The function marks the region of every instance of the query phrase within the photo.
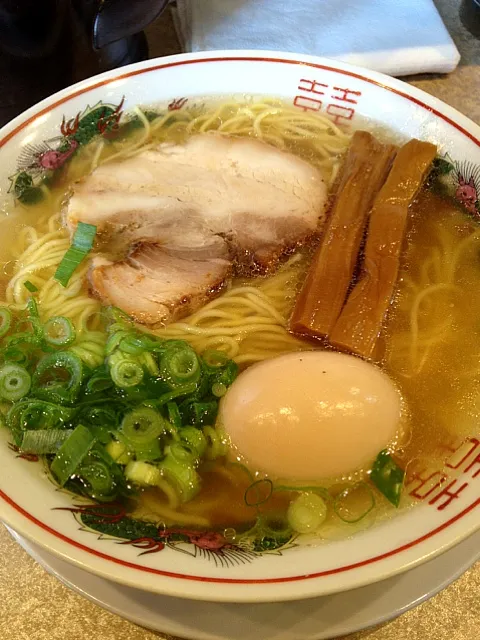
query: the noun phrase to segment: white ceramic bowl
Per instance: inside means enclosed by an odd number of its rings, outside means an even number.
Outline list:
[[[81,513],[55,509],[79,504],[64,492],[58,492],[46,478],[41,465],[20,459],[7,447],[8,434],[4,429],[0,434],[0,518],[24,536],[69,561],[106,578],[146,590],[188,598],[236,602],[298,599],[351,589],[392,576],[440,554],[480,528],[480,430],[458,449],[458,443],[446,443],[446,466],[442,469],[422,469],[406,488],[422,504],[347,540],[332,542],[313,548],[290,545],[270,553],[249,554],[228,546],[216,537],[197,536],[187,531],[181,541],[151,529],[138,532],[135,540],[123,545],[118,537],[100,536],[78,526]],[[390,77],[340,63],[307,56],[256,51],[240,51],[182,55],[149,61],[91,78],[50,97],[15,119],[0,132],[0,194],[5,194],[22,151],[47,140],[53,152],[61,140],[61,125],[73,127],[75,116],[100,102],[113,107],[102,114],[114,118],[116,105],[128,110],[136,104],[171,103],[172,107],[182,107],[182,97],[192,103],[206,96],[279,96],[300,109],[324,113],[335,121],[352,127],[364,117],[375,120],[405,136],[434,141],[455,165],[452,188],[474,214],[476,194],[480,193],[480,128],[451,108],[431,96]],[[104,528],[117,524],[122,514],[103,514]]]

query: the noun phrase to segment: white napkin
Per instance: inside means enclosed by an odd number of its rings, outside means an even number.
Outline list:
[[[429,72],[451,72],[457,65],[461,57],[431,0],[177,0],[173,8],[176,27],[182,45],[186,51],[199,51],[225,49],[264,49],[318,55],[355,64],[396,76]]]

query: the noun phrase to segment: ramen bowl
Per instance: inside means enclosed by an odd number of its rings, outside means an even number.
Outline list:
[[[224,534],[187,528],[168,529],[151,523],[132,523],[120,504],[93,505],[57,488],[35,456],[20,456],[10,445],[8,430],[0,430],[0,518],[17,532],[65,560],[102,577],[143,590],[184,598],[231,602],[263,602],[300,599],[354,589],[387,578],[423,563],[446,551],[480,528],[480,431],[445,440],[435,462],[416,465],[407,472],[405,491],[414,506],[345,538],[305,542],[291,535],[280,544],[266,544],[261,548],[243,547]],[[174,112],[215,98],[247,100],[260,96],[282,99],[302,113],[320,113],[344,129],[355,129],[371,121],[400,138],[419,138],[437,144],[440,156],[449,162],[452,194],[473,216],[477,215],[480,186],[480,128],[452,108],[417,89],[382,74],[315,57],[259,51],[228,51],[174,56],[140,63],[85,80],[39,103],[4,127],[0,133],[0,195],[7,200],[22,171],[30,189],[43,170],[59,168],[69,161],[70,147],[64,143],[81,122],[97,128],[96,134],[104,135],[121,120],[122,114],[138,105],[161,105]]]

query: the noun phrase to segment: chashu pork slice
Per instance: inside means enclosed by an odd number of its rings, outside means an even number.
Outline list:
[[[199,134],[188,139],[185,144],[163,144],[121,161],[103,164],[91,174],[77,183],[65,213],[66,224],[73,231],[78,221],[94,224],[104,242],[114,241],[118,247],[145,240],[171,245],[180,225],[191,224],[205,234],[219,235],[227,239],[232,255],[236,256],[240,270],[254,266],[265,271],[276,264],[281,255],[304,241],[317,231],[324,221],[327,196],[327,187],[319,170],[296,156],[257,140],[224,136],[216,134]]]
[[[231,270],[231,262],[222,257],[209,257],[205,251],[188,250],[170,252],[162,246],[147,243],[139,245],[124,261],[110,262],[102,259],[94,260],[90,275],[90,280],[94,293],[107,303],[119,307],[138,322],[153,326],[159,326],[187,315],[204,304],[222,290],[226,284]]]

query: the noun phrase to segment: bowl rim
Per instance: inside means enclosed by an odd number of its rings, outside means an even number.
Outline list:
[[[319,70],[334,71],[379,87],[402,97],[440,118],[458,130],[480,147],[480,126],[456,109],[434,96],[400,79],[375,71],[354,65],[319,56],[268,50],[237,50],[233,49],[179,54],[151,59],[122,67],[86,78],[50,95],[24,111],[0,128],[0,148],[24,128],[40,117],[56,107],[91,90],[122,80],[153,71],[185,65],[231,61],[242,62],[268,62],[307,66]]]
[[[129,576],[110,575],[105,568],[92,566],[88,561],[70,557],[67,549],[69,545],[107,561],[161,576],[173,583],[170,578],[174,577],[197,584],[194,588],[166,586],[164,581],[156,587],[147,589],[181,597],[222,601],[251,602],[297,599],[359,587],[402,572],[438,555],[461,541],[480,527],[480,518],[476,523],[472,513],[480,504],[480,497],[454,517],[420,538],[382,555],[332,570],[304,575],[279,578],[253,579],[212,578],[167,572],[130,563],[97,551],[75,541],[38,520],[0,490],[0,497],[7,506],[2,518],[19,533],[67,560],[102,576],[138,588],[140,582]],[[19,115],[0,130],[0,149],[31,123],[58,106],[97,88],[153,71],[185,65],[226,62],[267,62],[300,65],[321,70],[333,71],[374,85],[403,97],[454,127],[480,148],[480,127],[464,115],[435,97],[400,80],[353,65],[319,57],[274,51],[252,50],[221,50],[187,54],[180,54],[145,61],[88,78],[48,97]],[[323,591],[317,578],[336,573],[342,573],[386,559],[416,547],[409,561],[397,562],[394,567],[381,569],[374,577],[361,574],[347,581],[348,585]],[[317,586],[265,597],[253,585],[294,584],[300,582],[312,584],[316,582]],[[231,594],[220,590],[212,596],[201,592],[201,588],[206,582],[215,585],[252,585],[248,597],[235,588]],[[440,535],[441,543],[436,544],[430,540],[455,524],[456,536]],[[63,542],[61,550],[55,547],[54,538]],[[466,524],[460,529],[460,519]],[[33,529],[29,521],[37,526]]]

